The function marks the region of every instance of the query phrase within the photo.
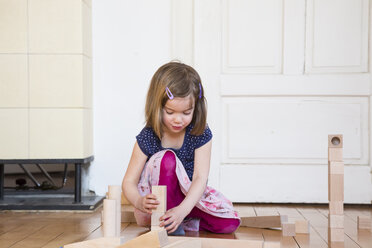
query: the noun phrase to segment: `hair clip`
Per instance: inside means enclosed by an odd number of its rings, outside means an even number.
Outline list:
[[[172,93],[171,92],[167,86],[165,90],[166,92],[166,93],[170,100],[172,100],[174,97]]]
[[[202,97],[202,89],[200,81],[199,83],[199,99],[203,98]]]

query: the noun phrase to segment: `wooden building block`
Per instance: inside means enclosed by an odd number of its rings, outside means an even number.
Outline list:
[[[296,232],[295,228],[295,224],[294,223],[290,223],[286,222],[288,223],[282,223],[282,236],[295,236]]]
[[[260,228],[279,228],[283,225],[281,224],[288,221],[288,216],[286,215],[274,215],[270,216],[259,216],[241,217],[241,226],[247,227]]]
[[[328,148],[328,161],[341,161],[339,162],[343,161],[343,148]]]
[[[263,245],[263,248],[281,248],[281,244],[282,243],[278,242],[265,241]]]
[[[167,209],[167,190],[166,186],[152,186],[152,194],[156,195],[157,199],[160,203],[157,208],[151,212],[156,212],[165,213]]]
[[[116,221],[116,235],[114,236],[118,237],[120,236],[121,228],[121,198],[122,194],[121,190],[121,186],[117,185],[109,185],[108,188],[108,199],[115,200],[116,202],[116,217],[115,215]]]
[[[170,242],[173,242],[179,240],[194,240],[196,239],[201,241],[202,245],[203,248],[262,248],[263,246],[263,240],[250,240],[228,239],[206,238],[197,238],[181,236],[170,236],[169,238]]]
[[[329,161],[328,164],[328,173],[331,174],[342,174],[343,176],[344,172],[344,163],[339,161]]]
[[[328,147],[331,148],[331,147],[334,148],[343,148],[343,135],[341,134],[337,134],[335,135],[328,135]]]
[[[164,248],[202,248],[202,244],[201,240],[197,239],[193,239],[191,240],[178,240],[171,243],[163,247]]]
[[[344,228],[344,215],[338,215],[328,214],[328,227],[331,228]]]
[[[157,212],[153,212],[151,216],[151,225],[152,225],[156,226],[160,224],[162,222],[158,219],[161,219],[159,218],[165,214],[163,213]]]
[[[75,243],[64,245],[64,248],[103,248],[101,247],[110,248],[114,248],[120,245],[120,238],[116,237],[106,237],[102,238],[94,239]]]
[[[115,237],[116,235],[116,200],[104,199],[103,206],[103,236],[106,237]]]
[[[127,242],[117,247],[118,248],[140,248],[138,247],[145,248],[158,248],[166,246],[169,242],[167,234],[167,232],[164,228],[163,230],[150,231]]]
[[[131,204],[127,198],[125,197],[123,192],[122,191],[121,200],[121,204],[124,205],[131,205]]]
[[[135,220],[134,212],[132,211],[128,211],[126,210],[121,212],[121,222],[130,223],[136,223],[136,218]]]
[[[344,228],[328,228],[328,241],[329,243],[334,242],[344,242]]]
[[[330,201],[329,204],[329,214],[336,215],[343,215],[344,213],[344,202],[342,201]]]
[[[371,217],[367,216],[358,216],[357,219],[357,223],[358,229],[369,229],[370,231],[372,223]]]
[[[343,242],[330,242],[328,245],[328,247],[333,248],[343,248],[345,247],[345,243]]]
[[[344,175],[340,174],[329,174],[328,191],[328,197],[329,201],[344,201]]]
[[[134,207],[131,205],[121,205],[121,222],[134,223],[136,223],[136,220],[134,214]]]
[[[310,222],[307,220],[296,220],[295,223],[295,229],[296,233],[307,234],[311,233],[310,232]]]

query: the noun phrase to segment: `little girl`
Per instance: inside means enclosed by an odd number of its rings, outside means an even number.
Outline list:
[[[178,62],[170,62],[160,67],[153,76],[148,91],[145,110],[146,120],[146,125],[138,135],[122,185],[124,194],[135,208],[135,217],[139,226],[150,226],[152,209],[156,209],[159,202],[151,192],[151,185],[167,185],[167,211],[159,220],[169,233],[184,234],[184,230],[195,231],[203,230],[218,233],[230,233],[235,231],[240,224],[240,220],[230,201],[217,191],[207,186],[207,182],[210,166],[212,132],[206,124],[207,114],[203,88],[199,75],[192,67]]]

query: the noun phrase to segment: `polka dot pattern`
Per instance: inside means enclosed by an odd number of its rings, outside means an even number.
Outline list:
[[[211,131],[208,126],[205,130],[204,133],[198,136],[192,135],[190,134],[192,127],[190,124],[186,129],[183,145],[180,149],[168,148],[174,151],[184,166],[188,176],[191,181],[194,170],[194,154],[195,150],[210,141],[213,135]],[[158,152],[165,149],[161,146],[161,142],[151,127],[145,127],[136,137],[138,145],[144,154],[148,156],[148,159],[153,155]]]

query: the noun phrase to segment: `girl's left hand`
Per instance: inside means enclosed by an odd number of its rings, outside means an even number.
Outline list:
[[[187,214],[185,215],[186,210],[185,212],[180,206],[177,206],[177,207],[170,209],[159,219],[162,221],[164,221],[159,225],[162,226],[166,226],[165,229],[170,233],[174,232],[182,222],[186,216]]]

